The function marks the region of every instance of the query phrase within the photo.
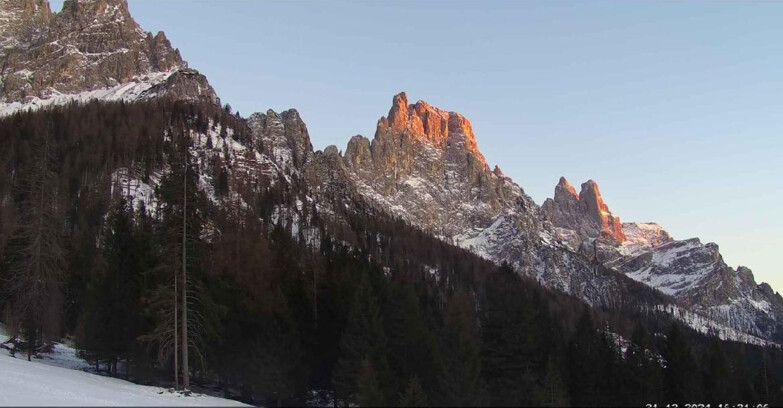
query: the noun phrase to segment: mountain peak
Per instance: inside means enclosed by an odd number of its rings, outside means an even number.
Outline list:
[[[607,230],[620,242],[624,241],[626,238],[622,230],[622,225],[619,218],[613,215],[604,201],[597,183],[591,179],[581,185],[581,190],[579,194],[579,199],[583,204],[589,216],[600,223],[602,230]]]
[[[555,190],[555,195],[558,195],[559,191],[564,191],[577,198],[578,196],[575,189],[564,176],[561,176]]]
[[[485,168],[489,170],[486,160],[479,150],[476,141],[470,121],[458,112],[448,111],[435,107],[424,101],[419,100],[416,104],[408,104],[408,96],[404,91],[393,97],[392,105],[387,118],[380,118],[379,127],[387,127],[396,132],[403,132],[426,141],[435,146],[443,149],[451,145],[458,146],[464,146],[464,150],[473,154]]]
[[[408,98],[406,92],[401,92],[393,96],[392,106],[389,113],[388,117],[391,122],[395,118],[396,118],[398,113],[402,112],[406,112],[408,105]]]
[[[597,192],[600,196],[599,186],[598,188],[598,183],[591,179],[590,179],[585,182],[581,184],[582,193],[583,192],[590,191]]]
[[[60,16],[68,16],[73,19],[77,19],[81,23],[86,25],[98,22],[132,20],[126,0],[65,0]]]
[[[561,177],[555,189],[554,198],[546,200],[542,207],[543,211],[556,227],[566,228],[577,232],[581,239],[593,239],[607,232],[616,242],[622,242],[626,240],[621,221],[619,217],[613,215],[604,201],[597,183],[593,180],[589,180],[581,185],[581,190],[578,196],[575,189],[565,177]]]
[[[180,99],[220,102],[205,77],[194,70],[189,69],[177,49],[173,48],[163,32],[159,32],[154,36],[141,28],[131,15],[126,0],[65,0],[61,12],[52,14],[47,0],[0,0],[0,67],[0,108],[5,114],[28,104],[36,106],[65,103],[74,98],[92,98],[93,91],[103,90],[101,99],[114,100],[132,100],[167,95]]]

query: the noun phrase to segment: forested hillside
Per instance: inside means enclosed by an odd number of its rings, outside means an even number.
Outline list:
[[[695,332],[642,305],[671,303],[668,297],[621,276],[632,300],[614,308],[589,308],[581,299],[543,288],[539,283],[435,238],[347,191],[315,191],[303,175],[273,165],[275,158],[264,157],[266,139],[255,139],[247,122],[228,108],[160,99],[148,102],[71,104],[31,113],[17,113],[0,120],[0,317],[16,336],[16,346],[33,356],[50,342],[70,335],[88,359],[108,374],[145,384],[172,385],[185,360],[192,386],[254,404],[302,405],[317,391],[356,405],[451,406],[480,405],[643,405],[647,403],[782,403],[783,355],[779,349],[722,341]],[[182,333],[188,334],[188,349],[180,348]],[[597,264],[594,273],[615,273]],[[187,305],[187,326],[183,326],[183,305]]]

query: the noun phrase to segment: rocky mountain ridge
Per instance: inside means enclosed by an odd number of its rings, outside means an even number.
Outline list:
[[[0,21],[4,22],[0,32],[3,39],[0,45],[0,112],[7,114],[28,107],[35,107],[72,100],[102,99],[107,100],[135,100],[158,96],[170,96],[180,99],[198,100],[219,103],[217,96],[204,76],[188,67],[177,49],[173,48],[163,32],[159,32],[154,36],[140,27],[130,14],[126,0],[66,0],[60,13],[52,13],[46,0],[0,0]]]
[[[592,180],[582,185],[582,192],[596,191],[595,195],[587,194],[591,204],[596,196],[601,213],[595,211],[596,206],[583,203],[584,194],[577,196],[564,177],[555,188],[554,198],[546,200],[541,208],[544,218],[552,222],[556,237],[574,251],[593,255],[600,263],[677,299],[687,307],[710,318],[741,330],[765,337],[779,337],[781,320],[783,316],[783,298],[766,283],[757,284],[750,269],[740,266],[735,270],[725,264],[716,243],[702,243],[698,238],[676,240],[656,223],[620,223],[600,197],[597,186]]]

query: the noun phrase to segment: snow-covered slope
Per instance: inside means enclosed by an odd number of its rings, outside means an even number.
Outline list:
[[[134,384],[120,379],[105,377],[76,370],[48,365],[35,361],[30,362],[0,353],[0,405],[5,406],[246,406],[236,401],[200,395],[185,396],[170,392],[162,388]]]
[[[94,99],[106,101],[131,101],[151,96],[155,90],[167,81],[177,70],[153,73],[134,78],[130,82],[110,87],[70,94],[54,91],[50,97],[43,99],[38,97],[34,97],[23,102],[17,101],[6,103],[0,102],[0,116],[6,116],[22,110],[35,110],[54,105],[61,105],[73,102],[87,102]]]
[[[17,353],[15,358],[10,356],[8,350],[0,348],[0,406],[247,406],[237,401],[196,394],[186,396],[157,387],[139,385],[115,378],[106,377],[88,372],[91,368],[87,362],[78,357],[75,350],[63,344],[55,343],[52,351],[41,355],[28,362],[22,353]],[[9,339],[0,323],[0,345]]]

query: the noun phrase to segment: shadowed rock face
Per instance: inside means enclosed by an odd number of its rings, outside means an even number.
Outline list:
[[[2,28],[3,38],[14,38],[5,47],[0,55],[0,102],[28,102],[35,98],[46,99],[59,94],[77,94],[82,92],[115,87],[122,84],[149,81],[152,74],[166,72],[155,81],[155,95],[167,94],[177,98],[202,100],[220,103],[214,91],[203,76],[194,70],[189,70],[177,50],[173,48],[163,32],[153,35],[142,30],[130,14],[126,0],[66,0],[60,13],[52,14],[46,0],[0,0],[0,14],[7,24]]]
[[[290,109],[279,114],[272,110],[268,110],[266,114],[258,113],[253,114],[248,120],[250,127],[253,132],[256,145],[261,147],[262,151],[276,161],[291,169],[299,169],[303,167],[312,159],[313,149],[307,128],[296,110]]]

